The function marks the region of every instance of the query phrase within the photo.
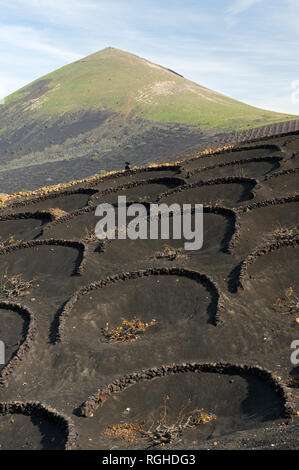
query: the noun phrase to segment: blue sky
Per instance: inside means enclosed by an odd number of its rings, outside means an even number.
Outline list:
[[[57,68],[108,46],[112,46],[123,49],[175,70],[190,79],[210,88],[250,104],[272,110],[299,114],[299,0],[293,0],[89,0],[4,0],[0,0],[0,97],[7,95],[24,85]]]

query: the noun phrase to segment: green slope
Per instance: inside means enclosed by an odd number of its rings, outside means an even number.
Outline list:
[[[295,118],[293,116],[262,110],[245,104],[208,89],[188,80],[169,70],[126,52],[112,48],[108,48],[61,68],[47,75],[7,97],[5,107],[11,116],[17,111],[34,118],[48,115],[52,117],[69,112],[77,112],[83,110],[109,110],[120,113],[125,116],[136,116],[155,121],[184,123],[189,124],[199,124],[206,128],[212,128],[219,127],[229,129],[239,129],[245,127],[252,127]],[[38,89],[40,87],[40,93],[32,94],[32,90]]]

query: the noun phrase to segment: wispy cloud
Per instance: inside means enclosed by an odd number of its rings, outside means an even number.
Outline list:
[[[261,3],[265,1],[263,0],[234,0],[229,7],[228,6],[227,13],[231,16],[235,16],[240,14],[259,3]]]
[[[80,55],[68,50],[59,48],[47,43],[43,39],[44,34],[30,27],[18,26],[12,25],[7,26],[0,26],[0,40],[2,44],[7,43],[8,45],[32,51],[36,51],[64,58],[66,60],[75,60],[81,57]]]

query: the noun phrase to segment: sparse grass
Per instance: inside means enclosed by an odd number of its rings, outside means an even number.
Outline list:
[[[107,323],[105,328],[102,329],[102,332],[105,338],[110,342],[120,341],[121,342],[132,342],[140,338],[145,332],[149,327],[153,326],[157,323],[155,319],[152,319],[149,323],[141,321],[140,319],[135,317],[131,320],[122,319],[121,325],[115,327],[109,328],[109,324]]]
[[[5,299],[11,299],[23,296],[30,294],[29,290],[35,282],[36,278],[29,281],[24,280],[21,275],[22,274],[11,276],[6,275],[8,274],[4,274],[0,279],[0,298]]]
[[[103,434],[108,437],[118,439],[122,439],[130,443],[132,443],[138,439],[138,435],[142,428],[144,423],[137,423],[133,422],[129,423],[124,422],[119,424],[114,424],[104,430]]]
[[[288,315],[298,314],[299,310],[299,298],[295,293],[292,287],[290,287],[285,290],[285,292],[283,296],[276,299],[274,303],[274,309],[280,313],[284,315],[290,314]]]
[[[219,147],[215,149],[211,148],[208,148],[199,153],[199,156],[204,156],[209,155],[216,154],[224,152],[233,148],[234,147],[230,145],[226,145],[228,146]]]

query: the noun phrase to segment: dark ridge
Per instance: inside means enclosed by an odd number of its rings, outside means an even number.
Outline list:
[[[171,70],[172,69],[167,68],[168,71],[183,78],[184,78],[184,76],[175,71]]]

